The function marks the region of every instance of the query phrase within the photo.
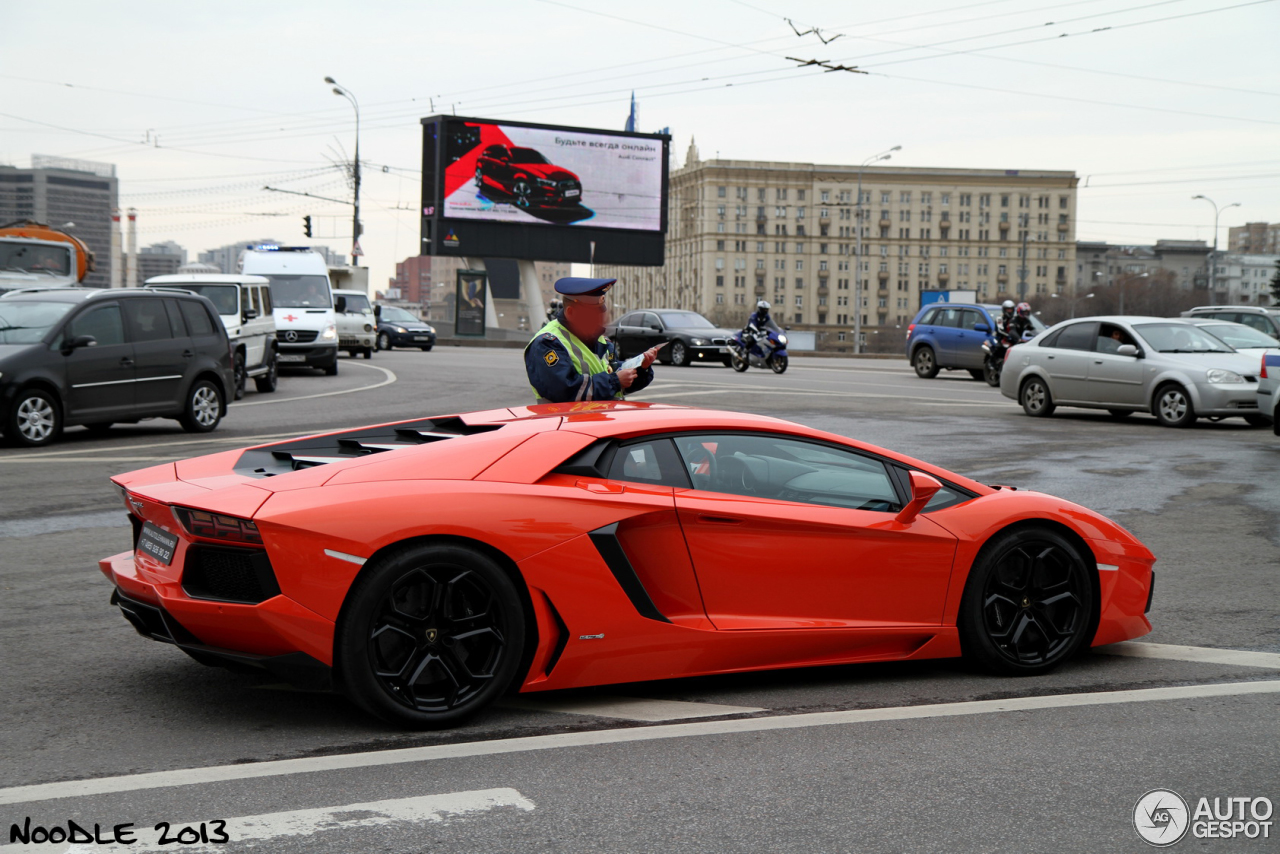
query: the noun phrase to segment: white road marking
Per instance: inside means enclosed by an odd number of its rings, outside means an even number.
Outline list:
[[[670,700],[616,697],[559,698],[555,697],[541,698],[534,695],[525,695],[507,700],[502,704],[508,707],[539,711],[586,715],[646,722],[652,722],[755,713],[766,710],[762,708]]]
[[[1275,669],[1280,669],[1280,654],[1228,649],[1136,642],[1124,642],[1095,648],[1094,652],[1106,654],[1142,658],[1161,659]]]
[[[290,837],[308,837],[318,833],[442,821],[502,807],[513,807],[527,812],[535,810],[535,804],[514,788],[497,788],[309,809],[304,809],[225,819],[225,831],[232,843],[254,843]],[[209,818],[184,822],[171,822],[166,843],[162,846],[159,840],[164,830],[156,831],[153,826],[137,826],[129,829],[136,834],[136,841],[129,845],[107,844],[16,844],[0,846],[0,854],[17,854],[21,852],[55,852],[59,854],[89,854],[93,852],[167,852],[177,848],[183,852],[221,850],[226,843],[192,844],[173,843],[173,837],[187,827],[199,828],[202,822],[211,832]]]
[[[1280,680],[1257,681],[1081,693],[845,711],[813,713],[720,721],[707,721],[506,739],[177,770],[22,786],[0,789],[0,804],[19,804],[102,794],[331,771],[480,756],[691,737],[758,732],[883,721],[923,719],[1160,701],[1268,694],[1280,694]]]
[[[81,451],[82,456],[74,456],[51,458],[24,458],[18,457],[0,458],[0,463],[6,464],[17,463],[82,463],[91,462],[100,463],[135,462],[161,462],[174,460],[173,455],[165,456],[101,456],[89,451]]]
[[[690,391],[666,391],[660,388],[655,390],[651,390],[647,389],[639,393],[646,399],[656,397],[673,397],[709,395],[730,393],[730,389],[705,389]]]
[[[344,364],[355,367],[371,369],[382,372],[384,376],[383,380],[372,385],[349,389],[338,390],[284,398],[271,398],[259,400],[237,402],[229,404],[229,408],[276,404],[368,391],[389,385],[396,382],[398,378],[395,373],[388,369],[375,365],[368,365],[352,361]]]

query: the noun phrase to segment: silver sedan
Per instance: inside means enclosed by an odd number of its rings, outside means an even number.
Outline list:
[[[1008,352],[1001,379],[1001,393],[1018,401],[1029,416],[1049,416],[1058,405],[1108,410],[1113,417],[1126,417],[1135,412],[1150,412],[1165,426],[1184,427],[1199,418],[1243,417],[1256,427],[1270,422],[1259,412],[1256,393],[1260,361],[1253,355],[1241,354],[1187,320],[1150,317],[1115,316],[1083,318],[1059,323],[1029,342],[1015,346]]]

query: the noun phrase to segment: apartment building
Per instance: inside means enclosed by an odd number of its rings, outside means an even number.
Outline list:
[[[1076,174],[1067,171],[876,167],[862,169],[861,213],[857,201],[858,166],[728,160],[701,161],[692,145],[685,166],[671,173],[665,263],[660,269],[597,265],[595,274],[620,279],[612,294],[615,312],[646,306],[693,309],[728,327],[741,323],[759,298],[770,301],[779,320],[797,330],[814,331],[818,349],[850,349],[858,299],[853,289],[856,263],[861,267],[861,310],[865,341],[871,349],[876,335],[900,335],[931,291],[971,290],[981,299],[1043,298],[1067,284],[1075,263]],[[1025,267],[1025,286],[1020,288],[1020,268]],[[861,232],[861,255],[857,255],[858,228]]]
[[[1228,229],[1228,252],[1241,254],[1280,254],[1280,223],[1254,222]]]

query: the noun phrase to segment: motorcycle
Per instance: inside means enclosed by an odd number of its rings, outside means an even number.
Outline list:
[[[788,365],[788,356],[786,351],[787,337],[782,332],[771,329],[759,330],[747,327],[737,333],[728,343],[731,367],[737,372],[744,372],[751,366],[770,369],[777,374],[785,373]]]
[[[983,377],[989,386],[1000,387],[1003,365],[1007,360],[1011,349],[1018,344],[1029,340],[1035,335],[1034,331],[1026,331],[1018,341],[1011,333],[998,332],[988,337],[982,345],[984,353]]]

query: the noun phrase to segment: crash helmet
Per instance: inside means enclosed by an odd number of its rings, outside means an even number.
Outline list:
[[[1006,299],[1002,304],[1002,313],[1006,316],[1012,316],[1015,311],[1015,303],[1010,299]]]
[[[769,302],[765,300],[761,299],[757,303],[756,307],[757,311],[767,314],[770,310],[771,307]]]
[[[1031,306],[1026,302],[1021,302],[1016,307],[1016,313],[1019,318],[1029,318],[1032,311]]]

